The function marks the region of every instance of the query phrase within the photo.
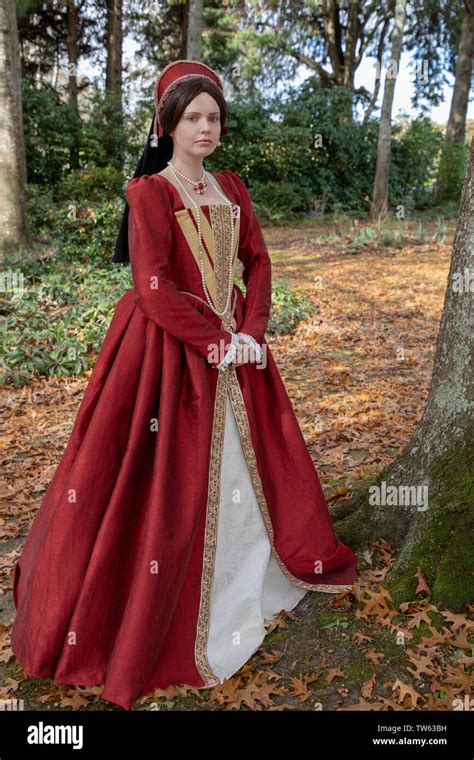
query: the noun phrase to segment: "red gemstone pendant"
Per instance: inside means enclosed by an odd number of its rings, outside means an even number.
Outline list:
[[[198,193],[203,194],[204,191],[206,187],[207,186],[205,182],[198,180],[197,179],[194,185],[194,188]]]

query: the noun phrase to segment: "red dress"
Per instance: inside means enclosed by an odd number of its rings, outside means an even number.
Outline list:
[[[224,681],[258,648],[265,634],[262,621],[281,609],[291,609],[308,590],[335,592],[355,584],[356,554],[337,539],[319,479],[270,349],[264,337],[271,307],[271,262],[247,188],[235,172],[221,171],[214,176],[234,208],[219,203],[201,207],[205,281],[215,306],[224,310],[229,279],[233,283],[237,256],[242,262],[246,297],[234,283],[230,305],[222,319],[207,305],[199,267],[195,211],[185,207],[175,186],[157,173],[133,179],[128,185],[130,255],[134,287],[120,298],[92,373],[67,446],[35,518],[13,572],[13,592],[16,614],[11,633],[11,647],[29,677],[51,677],[55,683],[90,686],[104,684],[102,698],[130,710],[136,698],[176,683],[202,687]],[[228,348],[231,329],[251,335],[264,347],[264,361],[218,371],[212,347]],[[236,234],[231,252],[231,216]]]

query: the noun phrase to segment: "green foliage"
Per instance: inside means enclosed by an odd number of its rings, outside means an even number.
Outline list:
[[[433,199],[433,191],[437,158],[443,139],[441,128],[426,118],[420,118],[410,123],[408,127],[404,130],[400,127],[393,129],[389,186],[389,202],[392,207],[403,205],[405,212],[405,216],[409,217],[414,209],[422,209],[430,205]]]
[[[237,172],[248,183],[259,216],[276,222],[282,219],[294,219],[315,210],[320,212],[344,209],[365,213],[368,209],[367,197],[371,194],[377,144],[377,123],[358,124],[347,119],[347,91],[343,88],[321,88],[315,79],[310,79],[284,103],[276,101],[267,108],[259,104],[234,100],[230,106],[229,134],[223,138],[216,157],[216,167],[227,167]]]
[[[58,93],[52,89],[36,89],[30,86],[26,80],[22,80],[23,117],[24,121],[25,144],[28,182],[43,186],[52,186],[60,181],[69,166],[70,155],[80,126],[74,111],[69,105],[62,102]]]
[[[281,125],[262,104],[256,103],[248,103],[241,99],[236,99],[229,105],[230,117],[228,121],[229,134],[220,139],[222,144],[212,158],[211,169],[228,168],[236,172],[250,187],[254,204],[260,218],[274,221],[295,218],[311,206],[311,180],[304,172],[304,163],[300,161],[298,147],[308,142],[304,127],[298,126],[290,128],[285,135]]]
[[[304,209],[310,207],[312,195],[309,186],[299,188],[296,183],[284,180],[280,182],[272,180],[265,182],[257,180],[252,185],[252,198],[261,220],[270,220],[274,223],[291,221],[301,216]]]
[[[299,175],[309,177],[314,209],[321,212],[345,210],[364,214],[368,208],[367,197],[371,194],[376,153],[378,124],[374,121],[359,123],[350,118],[350,97],[348,91],[343,87],[328,88],[322,87],[316,78],[308,79],[283,108],[283,129],[305,126],[306,142],[294,145],[295,156],[293,160],[299,164]]]
[[[82,122],[71,105],[62,101],[59,94],[50,88],[36,89],[23,80],[22,89],[24,124],[28,183],[53,187],[71,176],[69,186],[75,185],[73,161],[73,154],[77,151],[78,169],[90,172],[90,185],[96,192],[102,188],[94,186],[94,168],[100,167],[108,173],[96,176],[107,177],[117,193],[119,179],[122,175],[122,162],[127,153],[129,138],[123,125],[119,103],[114,95],[90,94],[87,116]]]
[[[2,322],[1,329],[2,342],[1,347],[2,362],[4,370],[0,380],[15,385],[21,385],[31,380],[34,375],[78,375],[93,364],[102,343],[117,300],[130,286],[130,270],[122,267],[100,266],[95,263],[73,265],[53,256],[46,265],[35,262],[27,267],[22,267],[25,292],[11,292],[7,301],[7,313]]]
[[[309,318],[317,310],[312,302],[305,296],[294,291],[288,283],[282,280],[273,281],[272,294],[272,308],[268,326],[267,332],[276,335],[280,335],[290,333],[294,330],[300,320]]]
[[[376,166],[379,123],[375,118],[360,122],[349,118],[350,106],[347,90],[343,87],[327,88],[321,86],[316,78],[308,80],[283,103],[275,101],[268,106],[237,99],[230,104],[229,134],[222,138],[222,145],[212,158],[212,168],[229,168],[237,172],[249,186],[256,209],[260,217],[274,222],[297,219],[312,212],[335,214],[341,212],[362,217],[368,215]],[[406,126],[400,125],[393,128],[389,181],[389,202],[392,208],[402,205],[407,218],[416,210],[429,208],[438,200],[434,195],[437,167],[444,138],[441,128],[426,118],[419,118]],[[440,200],[458,199],[465,172],[467,149],[454,145],[440,169]]]
[[[38,231],[53,241],[53,247],[59,259],[65,264],[82,262],[89,263],[95,262],[99,266],[104,264],[109,266],[118,232],[124,205],[124,199],[103,200],[95,205],[89,204],[86,199],[79,200],[80,193],[72,187],[70,192],[58,186],[57,193],[61,199],[49,207],[44,197],[37,211],[35,207],[36,194],[31,186],[28,189],[30,218],[38,224]],[[107,176],[110,170],[103,170]],[[88,183],[88,177],[83,181]]]
[[[116,201],[118,195],[122,192],[124,183],[122,172],[113,166],[102,167],[92,166],[90,168],[78,169],[72,171],[66,175],[58,187],[55,196],[57,201],[65,203],[83,204],[86,198],[88,204],[100,204],[103,200]]]
[[[55,217],[56,211],[54,201],[54,186],[44,186],[30,182],[27,186],[27,206],[29,222],[32,230],[42,239],[50,234],[51,228],[51,220]]]
[[[459,201],[466,172],[466,168],[468,160],[469,150],[467,145],[456,142],[447,137],[443,145],[439,165],[436,193],[438,202]]]
[[[61,201],[53,201],[52,192],[46,193],[36,185],[28,185],[28,198],[30,222],[38,240],[40,250],[29,257],[12,255],[5,268],[16,275],[12,282],[19,282],[21,274],[24,281],[24,293],[18,288],[7,289],[5,314],[1,329],[2,336],[3,382],[19,385],[29,381],[35,375],[64,375],[79,374],[92,365],[103,341],[116,302],[131,285],[130,268],[112,264],[111,260],[123,208],[123,199],[107,200],[117,179],[115,169],[95,169],[75,172],[76,187],[70,176],[56,190]],[[97,195],[106,197],[95,205],[89,204],[83,194],[93,181],[92,175],[97,183]]]
[[[113,94],[94,93],[91,98],[87,118],[83,124],[81,132],[81,162],[80,166],[89,169],[93,167],[112,167],[121,172],[123,159],[126,155],[128,142],[126,128],[122,120],[120,103]]]

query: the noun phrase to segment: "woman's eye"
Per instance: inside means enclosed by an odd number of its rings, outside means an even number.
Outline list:
[[[214,116],[216,117],[211,117],[211,120],[214,121],[219,121],[220,117],[218,116]],[[192,116],[188,117],[188,120],[194,120],[198,118],[197,116]]]

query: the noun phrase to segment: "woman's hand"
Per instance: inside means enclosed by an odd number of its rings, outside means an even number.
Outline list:
[[[257,362],[257,357],[256,352],[253,346],[239,339],[237,346],[237,351],[236,356],[233,362],[232,361],[232,366],[236,367],[240,366],[249,362]]]
[[[241,366],[249,362],[262,362],[262,348],[250,335],[237,333],[232,333],[232,344],[227,351],[223,360],[218,365],[214,365],[219,371],[224,371],[226,367],[231,365],[235,367]]]

